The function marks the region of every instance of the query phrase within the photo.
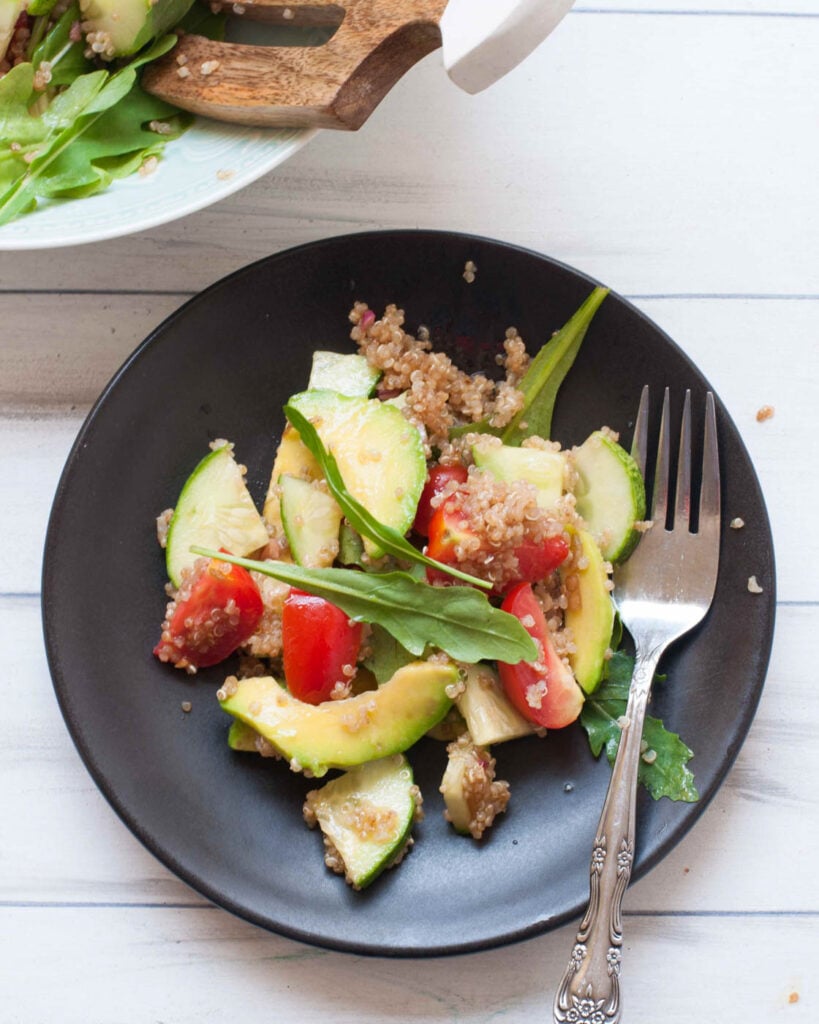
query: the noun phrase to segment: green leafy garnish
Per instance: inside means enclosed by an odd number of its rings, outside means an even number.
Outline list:
[[[30,17],[37,17],[47,15],[51,13],[52,9],[56,6],[57,0],[31,0],[26,9],[27,13]]]
[[[190,550],[199,555],[231,563],[256,571],[330,601],[354,620],[376,624],[384,628],[410,653],[419,657],[430,644],[459,661],[472,662],[489,659],[515,664],[521,660],[534,661],[537,656],[536,645],[517,618],[492,606],[485,595],[470,587],[434,587],[400,571],[376,574],[338,568],[310,569],[289,563],[253,561],[195,546]]]
[[[641,758],[637,777],[655,800],[665,796],[675,801],[696,802],[699,798],[693,774],[686,765],[694,753],[677,735],[667,730],[661,720],[647,716],[643,731],[643,739],[647,745],[646,752],[652,751],[656,756],[651,763]],[[580,720],[587,733],[593,756],[598,756],[604,748],[609,762],[613,764],[620,742],[621,730],[617,720],[625,714],[634,663],[634,659],[623,651],[617,651],[610,660],[608,676],[595,693],[586,698]]]
[[[524,405],[507,427],[501,430],[492,426],[488,420],[460,425],[450,430],[450,437],[457,437],[469,433],[487,433],[499,436],[505,445],[519,446],[525,438],[535,435],[550,439],[552,418],[558,390],[575,359],[590,324],[601,303],[609,293],[608,288],[596,287],[569,321],[544,345],[533,359],[518,388],[524,395]]]
[[[374,624],[369,641],[370,652],[363,662],[364,666],[371,671],[379,684],[387,682],[400,668],[414,660],[415,656],[405,648],[386,630]]]
[[[490,589],[492,584],[424,555],[395,529],[379,522],[366,508],[357,501],[347,489],[334,456],[327,451],[312,424],[299,410],[288,404],[284,409],[286,417],[299,434],[302,441],[317,461],[330,490],[351,526],[363,536],[378,544],[381,549],[394,557],[436,569],[480,588]]]
[[[177,40],[173,35],[163,36],[134,57],[127,65],[113,72],[97,68],[84,57],[84,43],[70,41],[71,27],[82,17],[76,4],[68,9],[34,50],[31,63],[21,63],[0,80],[0,138],[8,141],[9,149],[0,149],[0,225],[35,207],[39,198],[88,196],[107,187],[115,179],[135,172],[148,157],[156,156],[191,123],[193,117],[143,92],[136,77],[140,67],[167,52]],[[34,70],[45,60],[51,65],[51,81],[48,93],[34,90]],[[149,129],[150,122],[161,122],[166,126],[163,135]],[[52,96],[53,87],[64,87]]]
[[[525,438],[534,435],[548,439],[551,435],[551,423],[558,390],[575,359],[590,324],[599,307],[609,292],[608,288],[596,287],[570,320],[541,348],[531,363],[518,387],[524,394],[524,405],[505,429],[501,436],[503,443],[509,445],[520,445]]]

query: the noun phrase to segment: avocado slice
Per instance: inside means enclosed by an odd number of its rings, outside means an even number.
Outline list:
[[[420,802],[420,794],[414,783],[412,769],[402,753],[356,767],[307,794],[303,815],[310,826],[319,825],[324,835],[328,866],[345,876],[345,880],[356,890],[363,889],[374,881],[382,871],[396,863],[411,842],[410,833]]]
[[[83,28],[87,35],[91,33],[103,33],[110,45],[110,49],[105,52],[106,57],[125,56],[137,52],[151,40],[176,26],[182,19],[192,5],[192,0],[105,0],[87,0],[86,6],[82,7]]]
[[[335,352],[318,350],[313,353],[312,367],[307,390],[331,390],[347,396],[372,397],[382,373],[370,365],[364,356],[357,354],[342,354]]]
[[[582,445],[573,450],[572,456],[578,479],[575,488],[576,508],[600,546],[604,559],[615,562],[624,561],[637,544],[640,534],[635,528],[635,523],[645,518],[646,508],[644,481],[638,465],[629,453],[604,431],[595,431]]]
[[[220,703],[224,710],[256,730],[289,760],[293,769],[308,771],[318,778],[332,768],[347,768],[404,751],[414,744],[424,733],[444,717],[452,703],[446,691],[457,681],[457,670],[453,665],[418,661],[399,669],[391,679],[377,689],[343,700],[310,705],[295,699],[273,677],[255,677],[236,681],[235,691]]]
[[[256,742],[259,734],[253,729],[240,720],[236,719],[231,724],[227,739],[229,748],[238,752],[258,752]]]
[[[576,575],[580,605],[579,609],[566,608],[564,624],[571,629],[576,650],[569,654],[569,661],[576,680],[587,695],[595,691],[603,677],[606,660],[606,653],[610,646],[615,617],[614,607],[607,584],[608,576],[603,557],[593,537],[588,531],[578,530],[576,534],[586,566],[582,570],[573,565],[570,572]]]
[[[315,390],[303,392],[290,399],[290,403],[313,424],[323,444],[334,456],[347,489],[377,520],[405,534],[412,524],[426,477],[426,463],[422,440],[418,429],[407,421],[398,408],[374,399],[345,396],[331,391]],[[368,538],[364,538],[365,549],[371,558],[381,557],[383,550]]]
[[[488,440],[481,440],[473,445],[472,451],[476,466],[487,471],[498,480],[508,482],[521,480],[532,484],[537,489],[537,500],[539,507],[547,509],[555,508],[563,492],[565,457],[564,453],[535,448],[512,447]]]

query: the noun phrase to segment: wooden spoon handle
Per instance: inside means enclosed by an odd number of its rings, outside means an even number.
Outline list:
[[[325,45],[316,47],[264,47],[221,42],[186,34],[172,52],[147,68],[141,81],[146,91],[191,112],[242,124],[272,127],[314,127],[353,129],[360,127],[391,87],[414,63],[442,44],[439,22],[447,0],[343,0],[344,18],[337,32]],[[337,5],[311,0],[306,6],[329,18]],[[300,4],[263,2],[268,11],[278,6],[295,13]]]

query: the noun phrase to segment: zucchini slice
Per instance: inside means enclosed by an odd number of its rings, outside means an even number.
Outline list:
[[[193,565],[198,556],[189,551],[192,545],[224,550],[243,558],[268,544],[268,533],[247,489],[242,471],[233,456],[231,445],[223,445],[205,456],[187,479],[179,496],[168,530],[166,549],[166,562],[169,579],[179,587],[183,570]]]
[[[398,754],[359,766],[307,794],[304,810],[305,819],[311,827],[319,826],[324,834],[327,866],[344,875],[347,882],[357,890],[363,889],[374,881],[383,870],[397,862],[411,842],[410,832],[420,804],[420,793],[414,785],[412,770],[404,755]]]

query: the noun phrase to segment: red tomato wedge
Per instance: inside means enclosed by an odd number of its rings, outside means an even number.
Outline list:
[[[361,645],[362,627],[360,623],[351,623],[347,615],[332,603],[293,588],[284,603],[282,618],[284,675],[289,692],[299,700],[313,705],[329,700],[336,683],[348,683],[352,677]]]
[[[543,580],[562,564],[568,556],[570,548],[568,543],[562,535],[556,535],[545,538],[539,545],[531,541],[526,541],[515,549],[519,565],[519,576],[521,581],[536,582]]]
[[[520,583],[511,589],[502,603],[502,610],[516,616],[538,645],[541,652],[539,663],[521,662],[514,665],[498,662],[498,669],[507,697],[523,716],[538,726],[554,729],[565,727],[577,719],[583,706],[584,696],[572,673],[554,650],[541,606],[535,597],[530,583]]]
[[[163,626],[161,638],[153,652],[160,660],[188,670],[208,667],[223,661],[252,636],[256,629],[264,609],[259,589],[246,569],[212,558],[191,582],[182,588],[187,597],[178,602]]]
[[[431,502],[433,498],[442,493],[446,486],[453,480],[463,484],[468,478],[467,469],[461,464],[452,465],[437,465],[431,468],[428,479],[421,494],[419,501],[413,526],[414,531],[425,537],[429,536],[430,526],[435,510],[432,506]]]
[[[447,565],[457,565],[456,547],[474,535],[448,501],[444,501],[433,513],[429,525],[426,553],[431,557]],[[547,577],[564,562],[569,553],[569,545],[562,534],[547,537],[540,543],[526,540],[513,550],[519,562],[517,580],[527,582],[539,582]],[[427,575],[430,582],[452,581],[442,571],[428,568]]]

